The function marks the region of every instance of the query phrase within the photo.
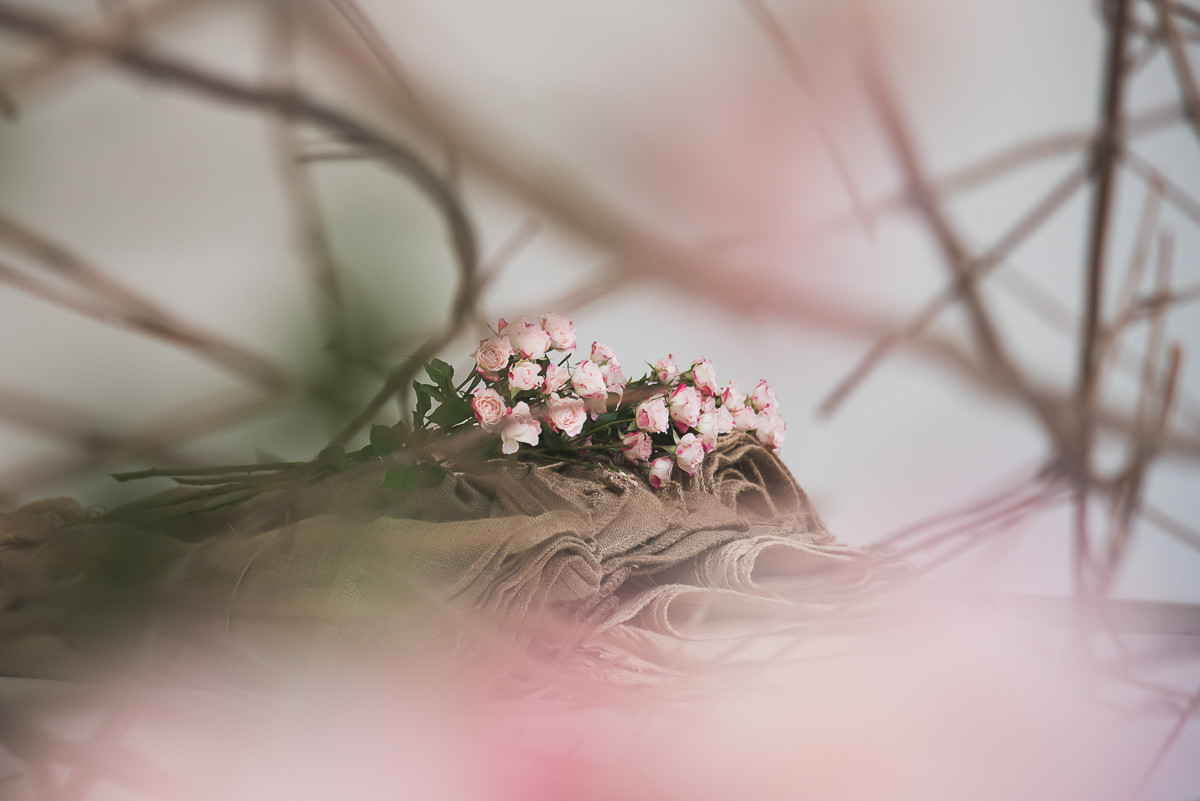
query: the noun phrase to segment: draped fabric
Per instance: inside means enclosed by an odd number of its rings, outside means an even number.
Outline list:
[[[69,498],[40,501],[0,516],[0,672],[19,675],[70,675],[93,653],[122,645],[173,656],[218,642],[258,653],[307,657],[415,632],[464,638],[486,636],[525,648],[554,641],[597,672],[654,674],[731,644],[824,626],[832,613],[860,612],[884,588],[902,585],[909,568],[888,555],[837,543],[781,460],[748,435],[729,435],[709,454],[696,475],[653,491],[641,477],[599,468],[518,463],[479,473],[450,475],[438,485],[400,493],[382,487],[383,469],[353,471],[298,488],[271,491],[238,504],[208,511],[195,491],[180,489],[101,515],[91,515]]]

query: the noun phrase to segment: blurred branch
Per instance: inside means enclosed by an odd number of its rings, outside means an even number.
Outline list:
[[[834,388],[820,405],[818,411],[823,416],[831,415],[883,359],[894,348],[919,336],[943,311],[961,298],[965,289],[965,282],[960,278],[926,303],[903,329],[892,332],[877,341],[867,353]],[[968,263],[965,272],[975,284],[1000,265],[1012,251],[1050,217],[1083,185],[1084,173],[1082,169],[1076,169],[1061,181],[1029,211],[1025,214],[986,252]]]
[[[355,0],[329,0],[330,3],[361,40],[408,106],[424,125],[430,126],[430,119],[408,75],[408,71],[396,53],[386,42],[376,26]],[[452,181],[457,171],[457,155],[451,143],[445,141],[446,172],[448,181]]]
[[[113,43],[105,38],[78,34],[51,17],[7,3],[0,3],[0,26],[44,38],[66,48],[97,51],[109,56],[118,67],[161,83],[186,89],[215,100],[308,122],[357,147],[407,176],[432,202],[447,223],[459,271],[459,287],[453,303],[449,328],[420,347],[405,367],[398,368],[368,405],[332,442],[342,444],[364,426],[401,387],[407,385],[418,366],[431,358],[452,338],[460,323],[470,317],[478,294],[476,238],[473,227],[456,191],[433,172],[415,152],[362,123],[288,88],[255,86],[152,51],[130,42]]]
[[[28,227],[0,213],[0,242],[24,254],[45,268],[105,299],[102,304],[73,296],[0,262],[0,279],[52,303],[101,322],[131,329],[191,350],[223,368],[242,375],[273,392],[282,391],[291,382],[279,369],[262,357],[217,335],[188,324],[111,278],[101,269]]]
[[[0,476],[0,505],[12,505],[26,493],[40,487],[55,485],[95,471],[122,465],[132,460],[145,458],[176,462],[182,461],[170,451],[171,447],[211,432],[224,429],[276,410],[292,399],[283,394],[264,399],[230,402],[223,396],[208,399],[164,414],[162,422],[140,433],[118,435],[106,432],[100,425],[82,429],[76,426],[77,440],[82,452],[74,458],[37,459],[21,463]],[[22,413],[15,406],[14,413]]]
[[[1185,43],[1168,4],[1168,0],[1152,0],[1158,12],[1158,18],[1166,43],[1184,107],[1189,121],[1199,141],[1200,139],[1200,88],[1193,70]]]
[[[1092,169],[1096,182],[1089,225],[1086,262],[1084,315],[1077,383],[1077,432],[1072,457],[1077,481],[1073,543],[1074,553],[1074,575],[1081,613],[1090,605],[1086,593],[1086,567],[1090,561],[1090,546],[1088,526],[1088,501],[1091,489],[1090,463],[1093,439],[1093,408],[1099,377],[1102,331],[1102,308],[1104,269],[1116,163],[1122,140],[1121,130],[1128,21],[1130,17],[1129,0],[1116,0],[1112,6],[1113,19],[1108,28],[1109,39],[1105,67],[1100,125],[1094,145]]]
[[[1200,689],[1197,689],[1187,705],[1178,715],[1174,724],[1149,763],[1139,782],[1138,786],[1132,797],[1136,801],[1141,798],[1154,775],[1161,766],[1167,755],[1172,750],[1183,731],[1193,716],[1200,712]]]
[[[1093,146],[1097,134],[1095,128],[1038,136],[1001,150],[932,180],[933,189],[939,197],[946,198],[978,188],[1017,169],[1060,156],[1077,154]],[[1140,113],[1125,116],[1126,139],[1130,140],[1144,134],[1154,133],[1185,120],[1186,116],[1177,104],[1169,104]],[[869,206],[874,215],[903,211],[909,205],[906,195],[901,191],[872,200]],[[837,230],[848,226],[856,218],[843,215],[820,225],[821,229]]]
[[[798,49],[764,0],[741,0],[742,4],[767,36],[773,46],[788,74],[805,95],[811,106],[814,126],[820,140],[828,155],[851,202],[853,208],[868,236],[872,236],[874,232],[874,222],[846,162],[839,149],[819,107],[810,74]]]
[[[59,20],[34,10],[3,2],[0,6],[0,27],[43,38],[64,48],[108,56],[117,67],[160,83],[185,89],[205,97],[240,107],[255,109],[308,122],[363,150],[406,175],[433,203],[446,220],[460,269],[469,274],[476,268],[477,252],[474,231],[456,193],[437,176],[415,152],[378,131],[297,92],[279,88],[253,85],[150,50],[144,46],[129,42],[113,42],[104,37],[82,34],[71,30]]]
[[[0,64],[0,97],[4,113],[11,117],[16,116],[18,105],[25,95],[65,77],[69,72],[97,59],[100,55],[98,51],[65,47],[55,41],[42,40],[32,44]],[[179,16],[181,12],[198,7],[213,8],[213,0],[158,0],[138,5],[135,24],[115,25],[109,13],[101,12],[93,18],[72,24],[70,34],[75,37],[98,41],[107,40],[110,48],[120,47],[146,35],[148,29],[160,26]]]
[[[1193,197],[1130,149],[1126,148],[1122,154],[1122,163],[1142,179],[1152,186],[1158,186],[1165,199],[1200,226],[1200,201]]]
[[[354,351],[354,343],[349,342],[350,330],[346,323],[347,309],[338,274],[338,266],[327,236],[318,198],[306,166],[301,163],[302,146],[296,129],[294,116],[272,115],[269,121],[272,140],[277,152],[280,174],[298,231],[301,250],[308,263],[310,276],[325,318],[324,327],[329,337],[348,351]],[[293,6],[286,3],[271,3],[266,7],[269,13],[266,38],[267,82],[281,86],[286,91],[296,91],[296,80],[294,63],[295,13]]]

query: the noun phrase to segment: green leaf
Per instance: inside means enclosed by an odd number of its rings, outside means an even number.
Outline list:
[[[432,404],[433,394],[437,389],[429,385],[414,382],[413,387],[416,397],[416,406],[413,412],[414,431],[420,429],[423,425],[426,416],[430,410]]]
[[[369,436],[370,446],[375,456],[385,456],[403,448],[405,444],[403,435],[395,429],[388,426],[378,425],[371,425]]]
[[[421,464],[419,470],[419,482],[422,487],[430,488],[439,486],[449,473],[449,471],[441,465],[436,462],[429,461]]]
[[[472,417],[473,411],[470,405],[466,400],[456,396],[447,398],[437,410],[430,414],[428,419],[442,428],[447,429]]]
[[[614,410],[600,414],[593,422],[592,426],[593,430],[607,426],[607,425],[616,421],[620,415],[620,412]]]
[[[452,366],[444,361],[435,358],[430,363],[425,366],[425,371],[443,393],[443,399],[454,394],[453,375],[454,371]]]
[[[387,470],[382,484],[384,488],[398,492],[407,492],[416,487],[420,479],[421,471],[417,464],[404,464],[395,466]]]

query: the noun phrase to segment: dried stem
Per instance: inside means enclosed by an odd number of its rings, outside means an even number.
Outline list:
[[[1200,139],[1200,88],[1191,64],[1186,45],[1169,6],[1167,0],[1152,0],[1158,12],[1158,19],[1165,39],[1182,100],[1189,121],[1199,141]]]
[[[1100,125],[1093,151],[1093,172],[1096,181],[1092,205],[1086,261],[1084,316],[1077,384],[1077,432],[1072,459],[1076,473],[1075,522],[1073,538],[1075,583],[1082,613],[1087,602],[1086,566],[1090,561],[1088,506],[1091,484],[1090,462],[1093,436],[1093,409],[1099,377],[1104,269],[1117,156],[1122,142],[1121,130],[1128,22],[1130,17],[1129,0],[1115,0],[1107,50]]]
[[[809,72],[798,49],[794,45],[787,32],[763,0],[742,0],[743,5],[769,39],[789,75],[806,97],[813,109],[813,121],[815,129],[846,191],[855,212],[868,236],[872,236],[874,231],[874,221],[854,178],[819,108]]]
[[[300,163],[302,147],[294,116],[273,115],[269,121],[273,142],[276,148],[281,176],[297,227],[302,251],[307,259],[312,282],[325,315],[325,330],[347,350],[353,350],[347,319],[346,301],[342,290],[337,263],[327,235],[316,191],[306,167]],[[266,42],[268,68],[267,83],[282,86],[286,92],[297,90],[294,63],[295,9],[287,3],[270,3]]]

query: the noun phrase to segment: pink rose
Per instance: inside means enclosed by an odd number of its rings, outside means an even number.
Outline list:
[[[692,371],[694,385],[706,396],[717,394],[718,390],[715,368],[710,360],[706,358],[702,358],[693,362]]]
[[[701,441],[693,433],[688,433],[681,438],[676,447],[675,454],[675,461],[684,472],[694,476],[705,456],[705,450]]]
[[[786,431],[786,423],[783,417],[768,409],[757,416],[757,436],[760,443],[769,448],[776,451],[781,447]]]
[[[679,375],[679,370],[672,354],[665,358],[655,363],[654,369],[659,381],[664,384],[669,384],[675,381]]]
[[[715,411],[718,434],[722,434],[729,433],[735,429],[733,413],[727,407],[720,407]]]
[[[543,391],[548,394],[556,392],[566,385],[570,377],[570,371],[566,368],[552,363],[547,365],[546,370],[546,376],[543,387]]]
[[[708,452],[715,448],[718,434],[716,413],[712,412],[705,412],[700,415],[696,425],[696,431],[700,434],[700,439],[705,451]]]
[[[478,372],[486,378],[493,381],[499,379],[499,374],[508,364],[510,358],[514,352],[510,341],[504,337],[481,340],[478,347],[473,355],[476,361]]]
[[[604,381],[608,391],[621,395],[623,392],[627,383],[627,378],[623,373],[618,361],[613,359],[606,362],[601,366],[601,370]]]
[[[594,341],[591,351],[591,360],[598,364],[602,364],[611,360],[615,361],[616,357],[611,348],[606,345]]]
[[[510,323],[501,319],[498,333],[509,339],[515,351],[521,353],[528,359],[534,360],[543,359],[551,344],[551,336],[538,325],[528,322],[523,315]]]
[[[572,385],[578,394],[585,398],[594,398],[605,399],[607,395],[607,390],[600,367],[590,360],[585,360],[576,366],[571,379]]]
[[[587,410],[584,400],[576,398],[561,398],[557,395],[553,395],[549,403],[549,412],[548,416],[551,427],[569,437],[577,436],[581,433],[583,426],[587,419]]]
[[[698,390],[686,384],[681,384],[676,387],[671,396],[670,403],[670,416],[676,427],[681,433],[695,425],[701,412],[702,399]]]
[[[534,446],[538,444],[540,433],[540,423],[534,420],[526,402],[519,402],[506,413],[501,422],[500,429],[502,444],[501,451],[507,455],[516,452],[521,442]]]
[[[518,362],[510,368],[508,376],[510,386],[519,390],[531,390],[540,387],[543,382],[540,365],[531,361],[523,360]]]
[[[478,423],[486,432],[493,432],[508,410],[503,399],[495,389],[489,388],[479,388],[474,391],[471,405]]]
[[[756,411],[761,412],[768,409],[777,409],[777,400],[774,392],[765,380],[761,380],[753,392],[751,400],[753,406]]]
[[[654,489],[658,489],[665,483],[671,480],[673,469],[673,464],[670,457],[665,456],[653,460],[650,464],[649,482]]]
[[[645,432],[639,431],[625,433],[622,442],[622,450],[626,457],[635,462],[645,461],[649,459],[652,453],[653,444],[649,436]]]
[[[757,416],[751,407],[746,406],[732,413],[735,431],[745,431],[754,430],[757,426]]]
[[[637,428],[643,431],[665,433],[669,427],[669,414],[664,395],[655,395],[637,405],[635,412],[635,420]]]
[[[574,351],[576,347],[576,333],[572,322],[562,315],[549,313],[540,318],[542,329],[549,335],[552,349],[559,351]]]
[[[747,398],[746,394],[740,390],[735,382],[731,381],[721,390],[722,406],[728,409],[731,413],[735,413],[744,407]]]

